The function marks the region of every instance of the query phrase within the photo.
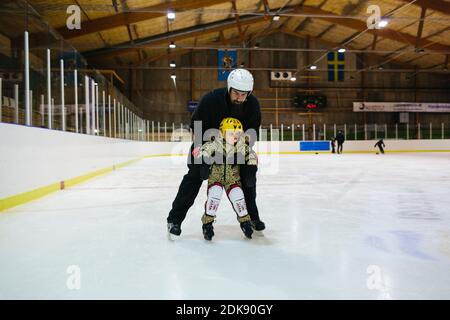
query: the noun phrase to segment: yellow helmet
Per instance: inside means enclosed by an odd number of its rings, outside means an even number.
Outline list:
[[[243,132],[243,128],[242,124],[238,119],[229,117],[223,119],[220,124],[219,129],[223,136],[224,134],[225,136],[225,132],[229,130],[234,131]]]

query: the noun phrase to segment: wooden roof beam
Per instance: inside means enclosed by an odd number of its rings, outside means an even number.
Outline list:
[[[367,30],[366,22],[356,19],[348,18],[344,19],[338,15],[331,12],[316,8],[303,5],[293,12],[308,15],[313,15],[312,19],[319,19],[338,25],[353,29],[361,32],[365,31],[368,33],[373,35],[378,34],[379,37],[382,37],[399,42],[408,44],[414,46],[417,38],[409,34],[386,28],[380,29],[371,29]],[[433,51],[450,51],[450,46],[448,46],[422,39],[422,45]],[[313,16],[317,15],[317,17]]]
[[[137,64],[133,65],[137,67],[145,63],[149,63],[164,59],[181,55],[191,52],[194,49],[176,49],[168,53],[162,54],[157,56],[151,57],[145,60],[141,61]],[[237,44],[241,42],[241,38],[240,37],[241,36],[229,39],[221,39],[203,44],[203,46],[214,45],[221,43],[223,44],[224,40],[228,45],[235,44]],[[278,32],[280,31],[276,29],[272,29],[270,30],[266,30],[265,32],[260,34],[259,37],[263,36],[267,36],[274,33]],[[248,37],[250,37],[255,34],[257,34],[257,32],[253,34],[248,35]]]
[[[269,20],[271,18],[270,15],[270,7],[268,1],[269,0],[262,0],[264,8],[264,16],[266,20]]]
[[[321,38],[332,29],[336,26],[332,24],[330,24],[327,28],[315,36],[315,38]]]
[[[395,31],[397,31],[398,32],[408,28],[411,26],[413,26],[415,24],[419,21],[420,21],[420,17],[419,19],[414,21],[414,22],[406,24],[406,25]],[[382,40],[376,40],[377,42],[375,45],[384,40],[385,39],[380,39]],[[365,49],[367,49],[372,46],[369,43],[369,45],[364,48]],[[430,36],[428,36],[423,39],[426,39]],[[376,36],[378,35],[376,34],[375,34]],[[394,9],[393,11],[395,11]]]
[[[242,28],[240,22],[239,14],[237,14],[236,0],[231,0],[232,5],[232,9],[233,9],[236,22],[239,33],[239,35],[241,39],[241,41],[244,41],[244,36]]]
[[[134,41],[134,39],[131,30],[130,24],[126,24],[127,31],[129,38],[130,42],[133,43]],[[121,4],[124,9],[129,10],[128,4],[125,2],[128,0],[121,0]],[[119,12],[117,2],[117,0],[112,0],[113,5],[116,12],[117,13]],[[141,54],[140,49],[138,49],[137,48],[136,53],[139,61],[141,58]]]
[[[416,60],[423,58],[423,57],[427,55],[424,54],[423,55],[419,55],[410,59],[407,60],[403,63],[407,63],[408,64]]]
[[[224,35],[223,31],[221,30],[219,33],[219,37],[220,41],[224,46],[228,46],[229,45],[227,40]]]
[[[176,41],[195,37],[213,32],[219,32],[231,28],[235,28],[235,19],[229,19],[198,26],[190,27],[165,34],[161,34],[137,41],[133,44],[127,43],[118,44],[117,46],[89,51],[85,53],[86,56],[101,55],[116,55],[118,52],[123,53],[131,51],[137,46],[159,45],[166,44],[170,41]],[[361,32],[366,30],[367,26],[365,22],[357,19],[347,18],[343,18],[330,12],[318,8],[301,5],[301,6],[286,8],[283,12],[312,15],[311,19],[321,19],[337,25],[344,26]],[[416,41],[416,37],[408,34],[385,28],[378,30],[367,30],[367,33],[390,39],[401,43],[405,43],[413,47]],[[422,39],[422,47],[426,48],[433,51],[439,51],[450,52],[450,46],[445,45]],[[241,26],[253,24],[258,22],[265,21],[264,17],[258,16],[241,16],[240,19]]]
[[[376,47],[377,42],[378,34],[375,34],[373,37],[373,41],[371,46],[371,50],[373,51],[377,48]]]
[[[346,38],[342,41],[341,42],[342,47],[343,46],[346,46],[362,34],[360,31],[356,31],[356,32],[352,34]]]
[[[450,15],[450,5],[448,2],[440,0],[417,0],[411,5],[419,6],[423,8],[426,8],[449,15]],[[409,3],[412,0],[398,0],[400,1]]]
[[[66,39],[71,39],[102,31],[107,30],[126,25],[160,17],[165,16],[168,9],[172,9],[176,11],[182,11],[193,10],[231,1],[229,0],[184,0],[180,1],[163,3],[145,8],[140,8],[139,11],[125,12],[120,13],[88,21],[82,22],[81,29],[68,30],[66,26],[58,28],[57,31]]]
[[[394,51],[387,54],[380,54],[382,57],[387,59],[392,57],[393,56],[398,55],[400,53],[405,54],[407,53],[402,53],[404,50],[408,48],[408,45],[405,45],[401,47],[394,50]]]
[[[132,67],[137,67],[147,63],[151,63],[160,60],[164,59],[171,58],[181,55],[186,54],[192,51],[192,49],[176,49],[159,55],[150,57],[137,62],[138,63],[131,64]]]
[[[425,18],[425,16],[427,9],[426,7],[422,7],[421,13],[420,20],[417,33],[415,48],[418,49],[419,49],[422,36],[423,29]]]
[[[111,47],[103,48],[85,52],[82,54],[86,57],[115,55],[134,51],[138,47],[145,47],[151,45],[165,45],[172,41],[176,41],[201,36],[206,34],[215,33],[236,27],[234,18],[223,21],[215,22],[204,25],[196,26],[150,37],[136,41],[133,43],[127,42]],[[258,16],[245,16],[240,19],[241,26],[251,25],[252,24],[265,21],[264,17]]]
[[[281,28],[283,29],[280,29],[280,32],[296,37],[304,39],[306,39],[308,35],[304,33],[292,31],[285,28]],[[332,48],[336,48],[340,46],[340,45],[341,44],[328,41],[321,38],[319,39],[314,39],[317,41]],[[397,63],[413,68],[417,66],[411,66],[404,63],[400,61],[394,61]],[[370,53],[378,56],[383,57],[381,54],[375,53]],[[388,61],[381,63],[384,64],[388,62]]]

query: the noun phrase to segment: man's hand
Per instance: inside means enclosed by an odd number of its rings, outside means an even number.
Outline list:
[[[201,147],[196,147],[193,149],[191,154],[196,158],[198,158],[200,154]]]

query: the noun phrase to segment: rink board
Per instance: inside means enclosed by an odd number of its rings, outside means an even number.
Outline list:
[[[172,157],[181,155],[180,160],[183,167],[191,142],[170,142],[136,141],[95,136],[10,124],[0,123],[0,152],[2,156],[2,164],[0,168],[0,174],[2,182],[0,186],[0,211],[28,202],[59,190],[64,189],[93,178],[113,171],[118,168],[147,157]],[[255,150],[259,155],[268,155],[322,153],[330,153],[330,141],[258,141]],[[435,140],[386,140],[386,153],[409,152],[450,152],[450,140]],[[344,153],[376,153],[375,140],[365,141],[346,141],[344,145]]]

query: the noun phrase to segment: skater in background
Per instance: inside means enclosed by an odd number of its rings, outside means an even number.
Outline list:
[[[384,149],[382,148],[386,146],[385,145],[383,141],[383,139],[381,139],[374,145],[374,149],[376,147],[378,147],[380,152],[383,154],[384,154]]]
[[[336,153],[335,148],[336,140],[333,136],[333,139],[332,137],[330,141],[332,150],[331,152],[334,153],[332,154]]]
[[[335,138],[338,144],[337,149],[337,153],[340,154],[342,153],[343,149],[343,144],[345,140],[345,138],[343,132],[340,130],[339,130]]]
[[[248,213],[240,177],[240,167],[238,163],[244,162],[248,165],[257,165],[257,161],[256,154],[250,148],[243,133],[243,127],[240,121],[234,118],[224,118],[220,124],[220,136],[203,144],[199,152],[196,157],[208,158],[208,164],[215,160],[220,160],[217,162],[213,162],[208,180],[207,199],[205,205],[205,211],[202,217],[202,226],[204,238],[210,241],[214,235],[213,223],[221,200],[224,188],[228,198],[230,201],[237,216],[237,219],[244,234],[247,238],[251,238],[253,232],[250,215]]]
[[[254,82],[252,74],[245,69],[234,69],[227,78],[227,87],[213,90],[203,96],[191,119],[191,129],[194,130],[194,121],[202,121],[202,135],[209,129],[218,129],[221,122],[224,118],[231,117],[238,119],[242,124],[244,132],[252,128],[258,136],[261,120],[261,113],[259,103],[256,97],[252,94]],[[192,206],[202,184],[209,176],[209,164],[194,164],[193,157],[199,152],[201,145],[191,146],[188,164],[189,171],[183,178],[167,219],[169,236],[181,234],[181,225],[186,216],[188,209]],[[247,209],[251,218],[251,223],[254,230],[261,231],[265,229],[265,225],[260,219],[256,201],[256,177],[257,167],[243,164],[240,167],[240,176]],[[251,148],[255,142],[253,138],[249,143]]]

